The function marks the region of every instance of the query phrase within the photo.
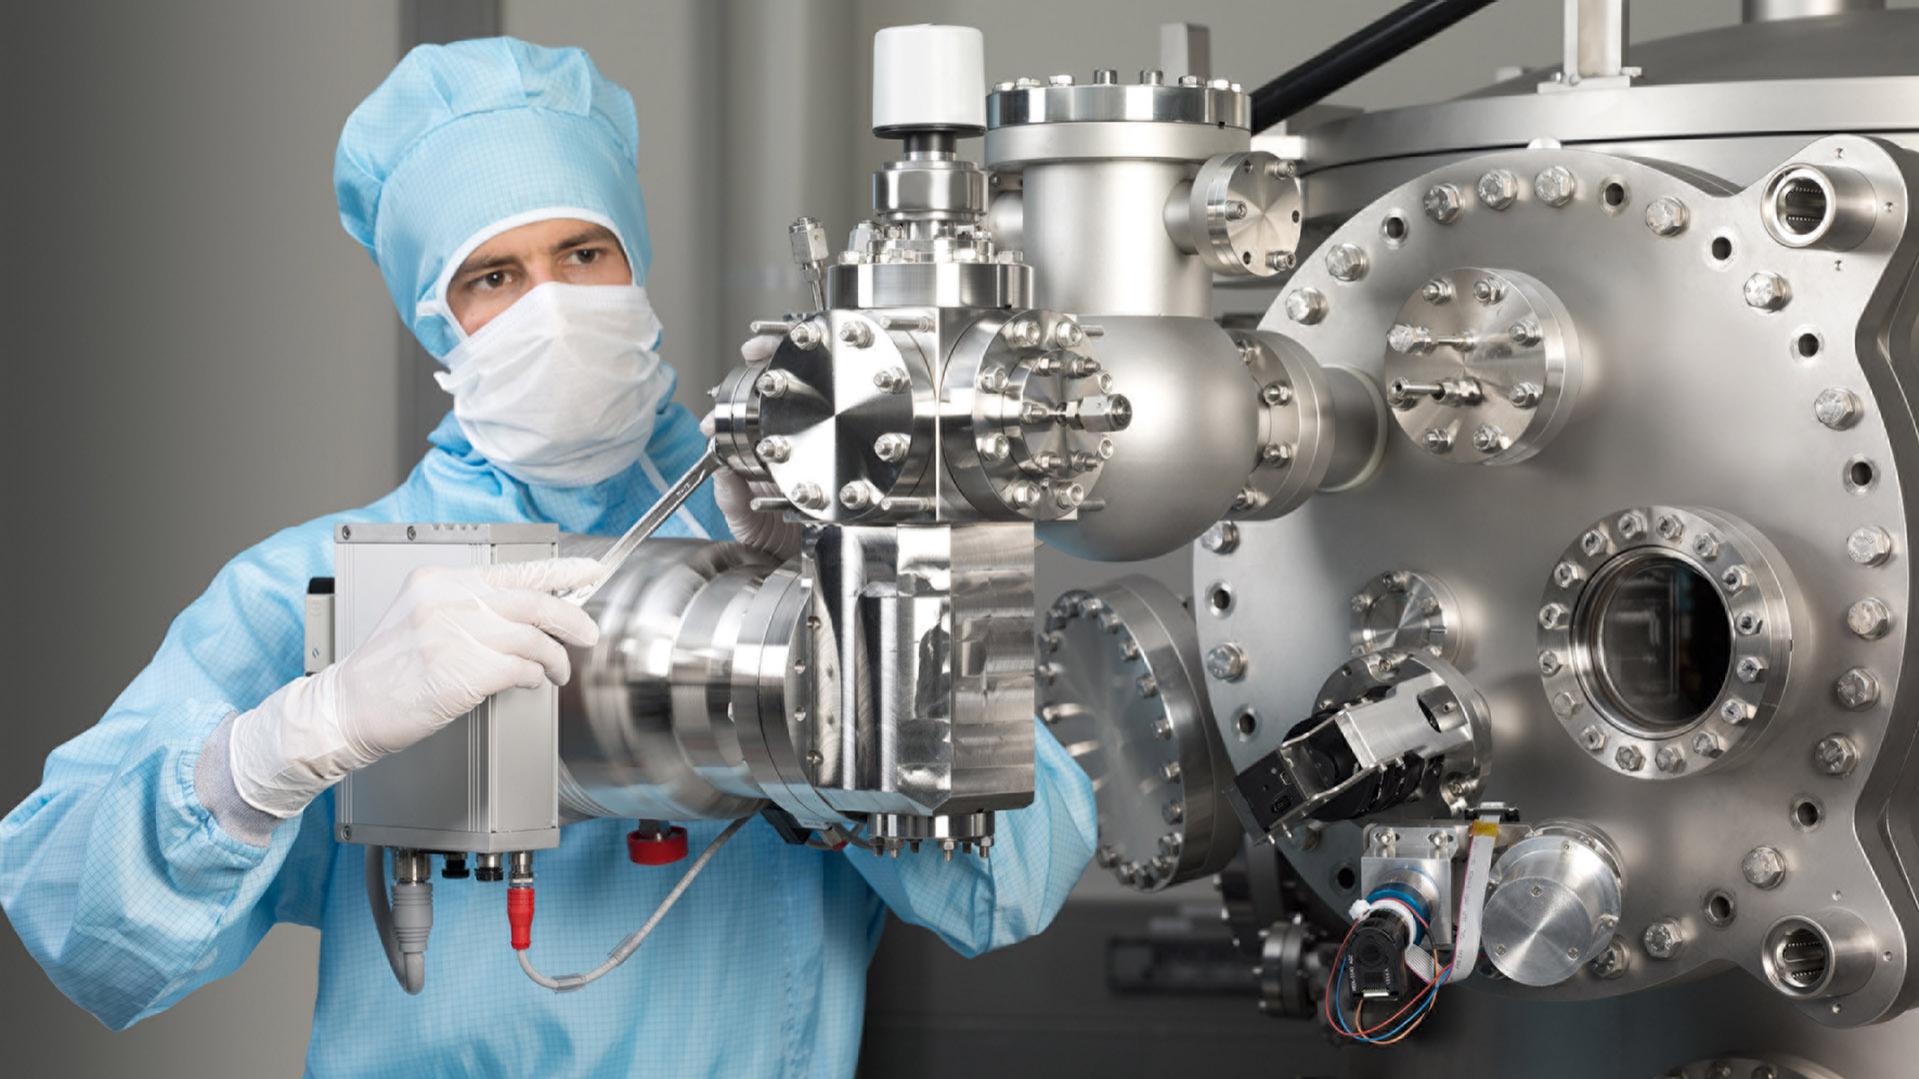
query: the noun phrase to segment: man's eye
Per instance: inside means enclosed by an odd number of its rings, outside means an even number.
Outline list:
[[[472,283],[472,287],[482,290],[493,290],[503,287],[508,279],[505,271],[497,270],[485,274],[475,279]]]
[[[589,265],[598,260],[604,254],[601,250],[594,248],[575,249],[571,254],[572,258],[582,265]]]

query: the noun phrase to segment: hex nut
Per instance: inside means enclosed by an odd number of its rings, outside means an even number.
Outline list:
[[[1519,181],[1516,175],[1509,170],[1501,168],[1489,170],[1480,177],[1475,186],[1475,191],[1481,203],[1494,210],[1504,210],[1516,201],[1519,191]]]
[[[1463,207],[1463,195],[1458,187],[1450,183],[1438,183],[1429,188],[1422,197],[1422,206],[1428,217],[1437,223],[1447,224],[1457,219]]]
[[[1790,302],[1791,288],[1787,280],[1778,274],[1768,271],[1761,271],[1751,275],[1743,285],[1742,292],[1747,305],[1759,311],[1775,312],[1784,308]]]
[[[1776,848],[1768,845],[1753,847],[1744,857],[1741,864],[1742,873],[1748,883],[1757,888],[1768,890],[1778,887],[1786,877],[1787,865],[1784,855]]]
[[[1285,299],[1285,310],[1289,319],[1303,325],[1313,325],[1324,319],[1327,309],[1326,297],[1316,289],[1308,288],[1299,288],[1289,291]]]
[[[1848,557],[1856,564],[1864,566],[1882,566],[1893,554],[1893,538],[1886,530],[1877,526],[1861,526],[1848,535],[1847,546]]]
[[[1848,775],[1856,768],[1858,761],[1858,751],[1853,741],[1844,735],[1835,733],[1827,736],[1814,745],[1813,760],[1820,772],[1828,776],[1841,777]]]
[[[1622,769],[1629,772],[1637,772],[1644,766],[1645,760],[1643,751],[1634,745],[1623,745],[1615,752],[1615,763]]]
[[[1648,926],[1643,935],[1643,945],[1648,955],[1654,959],[1669,960],[1677,956],[1684,947],[1685,937],[1682,927],[1674,919],[1666,918],[1655,921]]]
[[[1862,403],[1858,395],[1849,389],[1842,387],[1827,387],[1816,397],[1814,404],[1814,416],[1820,423],[1832,430],[1839,431],[1851,428],[1859,421],[1863,411]]]
[[[1689,221],[1689,211],[1684,202],[1674,196],[1662,196],[1648,204],[1645,214],[1645,223],[1654,234],[1663,237],[1676,236],[1685,230]]]
[[[1566,166],[1554,165],[1538,172],[1534,179],[1534,194],[1537,199],[1549,206],[1560,207],[1571,201],[1576,191],[1577,183],[1575,175]]]
[[[1365,250],[1349,242],[1331,246],[1325,257],[1326,270],[1335,279],[1344,282],[1355,282],[1364,277],[1369,267],[1368,257]]]
[[[1240,680],[1246,672],[1247,658],[1244,649],[1236,643],[1226,642],[1209,649],[1205,657],[1205,665],[1209,676],[1217,680],[1231,682]]]
[[[1884,637],[1892,627],[1893,615],[1889,606],[1883,601],[1875,597],[1864,597],[1851,604],[1846,613],[1846,622],[1849,630],[1861,639],[1874,640]]]
[[[1878,701],[1880,694],[1879,679],[1870,671],[1861,667],[1854,667],[1841,674],[1834,682],[1834,692],[1840,704],[1851,710],[1862,710],[1871,706]]]

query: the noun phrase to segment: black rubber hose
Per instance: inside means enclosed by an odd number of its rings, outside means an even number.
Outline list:
[[[1252,131],[1260,132],[1317,102],[1490,4],[1496,0],[1411,0],[1252,92]]]

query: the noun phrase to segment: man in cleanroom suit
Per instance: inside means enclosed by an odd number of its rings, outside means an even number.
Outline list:
[[[1002,815],[992,859],[882,858],[789,845],[757,820],[723,848],[632,961],[588,989],[558,996],[524,978],[508,945],[502,888],[477,884],[439,889],[424,993],[409,997],[395,983],[366,905],[362,848],[334,843],[332,786],[347,773],[415,743],[501,689],[569,678],[566,649],[597,637],[590,618],[552,594],[588,579],[592,564],[571,560],[415,574],[366,643],[320,674],[301,678],[305,581],[332,573],[332,530],[341,523],[540,521],[577,533],[619,534],[704,450],[696,421],[672,400],[674,374],[655,354],[661,332],[643,289],[649,259],[633,102],[581,53],[498,39],[415,49],[346,122],[334,175],[343,225],[373,255],[402,317],[440,362],[455,406],[399,489],[369,506],[292,527],[237,556],[174,622],[154,658],[95,726],[50,755],[41,786],[0,823],[0,907],[59,989],[114,1029],[128,1026],[237,968],[276,921],[321,929],[320,977],[307,1070],[314,1075],[851,1075],[857,1054],[865,971],[888,909],[970,955],[1038,932],[1054,915],[1091,854],[1095,816],[1088,782],[1042,728],[1034,804]],[[605,820],[566,827],[559,849],[540,853],[541,967],[589,967],[655,907],[679,875],[630,865],[622,841],[628,822]],[[718,536],[725,520],[705,495],[668,526],[669,534]],[[690,825],[696,849],[721,829],[711,822]],[[735,527],[749,531],[734,481]]]

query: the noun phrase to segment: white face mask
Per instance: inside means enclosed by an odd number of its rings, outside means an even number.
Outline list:
[[[447,354],[448,371],[434,374],[440,385],[454,396],[456,419],[476,450],[508,474],[528,484],[569,487],[593,484],[617,475],[639,459],[651,434],[657,406],[668,390],[671,375],[654,350],[662,330],[643,287],[544,283],[531,290]]]

